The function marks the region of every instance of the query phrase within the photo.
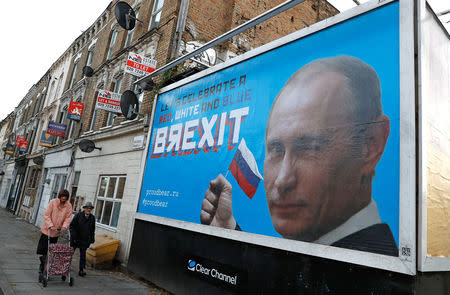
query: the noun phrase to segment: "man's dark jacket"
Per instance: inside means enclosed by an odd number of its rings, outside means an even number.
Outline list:
[[[74,217],[70,225],[71,243],[73,247],[88,248],[91,243],[94,243],[95,239],[95,222],[96,224],[95,217],[91,214],[87,215],[83,212],[78,212]]]
[[[349,235],[334,243],[330,246],[333,246],[363,251],[393,256],[398,256],[398,249],[391,231],[389,227],[386,223],[379,223],[368,227]]]

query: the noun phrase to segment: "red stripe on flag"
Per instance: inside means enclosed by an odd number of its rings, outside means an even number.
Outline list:
[[[238,166],[235,160],[233,159],[229,167],[229,169],[237,181],[239,185],[246,195],[251,199],[252,199],[256,192],[256,188],[249,183],[245,176],[241,171]]]

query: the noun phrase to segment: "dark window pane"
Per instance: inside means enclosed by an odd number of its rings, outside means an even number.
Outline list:
[[[98,196],[103,197],[104,197],[107,183],[107,177],[102,177],[100,182],[100,186]]]
[[[102,219],[101,223],[107,225],[109,225],[111,214],[113,202],[106,201],[104,207]]]
[[[120,212],[121,204],[120,202],[115,202],[111,221],[111,226],[113,227],[117,227],[119,215]]]
[[[99,222],[101,217],[101,215],[103,208],[104,201],[102,200],[98,200],[95,208],[96,221]],[[80,207],[84,204],[79,204],[80,206]]]
[[[112,198],[114,197],[114,193],[116,184],[117,178],[113,177],[111,177],[109,182],[107,196],[105,197]]]
[[[119,181],[116,197],[118,199],[122,199],[124,190],[125,182],[126,178],[122,177],[118,179],[120,180]]]

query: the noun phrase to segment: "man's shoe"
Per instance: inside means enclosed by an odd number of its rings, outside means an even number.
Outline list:
[[[86,272],[82,271],[81,269],[78,274],[79,274],[80,277],[82,277],[86,276]]]

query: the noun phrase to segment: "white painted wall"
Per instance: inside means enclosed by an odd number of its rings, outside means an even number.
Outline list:
[[[50,179],[50,184],[45,184],[37,214],[36,223],[34,224],[40,227],[43,221],[43,217],[47,206],[50,200],[51,192],[54,184],[55,178],[55,174],[67,174],[67,179],[65,187],[68,189],[68,185],[72,169],[73,168],[66,166],[70,164],[71,153],[72,153],[71,149],[66,150],[51,154],[46,155],[43,165],[44,168],[48,168],[48,173],[46,179]],[[45,182],[45,178],[41,180]],[[39,199],[36,200],[39,202]]]
[[[120,136],[107,140],[102,141],[98,140],[95,141],[96,146],[102,147],[102,151],[96,150],[89,154],[84,153],[77,149],[74,171],[81,171],[79,185],[77,195],[85,198],[85,201],[92,201],[95,207],[96,201],[96,196],[100,175],[126,175],[126,180],[117,229],[111,229],[97,223],[96,234],[105,234],[121,241],[117,258],[122,262],[126,262],[128,258],[128,251],[127,246],[131,237],[132,227],[137,198],[138,180],[143,149],[136,150],[132,150],[133,138],[139,134],[134,133]]]

